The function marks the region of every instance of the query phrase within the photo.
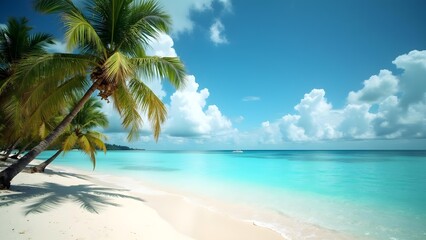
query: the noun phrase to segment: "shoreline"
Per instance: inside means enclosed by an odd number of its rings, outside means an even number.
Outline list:
[[[221,222],[225,219],[235,222],[247,224],[273,233],[280,237],[272,236],[266,238],[261,236],[252,238],[253,234],[242,239],[338,239],[343,240],[360,239],[359,237],[351,236],[343,233],[310,223],[301,221],[297,219],[276,211],[263,209],[249,205],[243,205],[222,199],[218,199],[211,196],[202,195],[194,193],[188,190],[177,189],[170,186],[166,186],[143,179],[137,179],[130,177],[116,175],[109,173],[95,173],[96,179],[108,184],[113,184],[118,187],[129,187],[138,195],[146,197],[147,193],[152,194],[151,198],[155,201],[148,201],[148,205],[153,208],[165,219],[186,235],[202,237],[197,239],[240,239],[238,238],[227,238],[223,236],[220,238],[214,237],[210,238],[208,234],[194,234],[188,231],[188,226],[182,226],[177,221],[172,208],[164,208],[172,205],[168,204],[155,204],[162,201],[177,203],[188,212],[208,212],[209,214],[221,216],[221,219],[212,220],[207,218],[199,221],[204,221],[208,224]],[[123,184],[111,183],[111,180],[118,182]],[[281,228],[285,225],[285,229]],[[206,231],[211,231],[207,228]]]
[[[196,204],[185,196],[156,189],[144,184],[140,186],[139,191],[123,186],[125,177],[94,173],[64,166],[53,166],[45,173],[37,173],[33,174],[22,172],[13,179],[11,190],[0,192],[0,231],[6,239],[46,239],[45,233],[49,232],[48,239],[91,239],[95,238],[108,239],[170,239],[180,239],[184,240],[193,239],[207,240],[214,239],[265,239],[278,240],[284,238],[274,231],[251,223],[238,220]],[[105,177],[110,178],[106,182]],[[122,182],[117,184],[113,182]]]

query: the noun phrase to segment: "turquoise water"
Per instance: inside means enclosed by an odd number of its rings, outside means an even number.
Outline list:
[[[244,153],[234,153],[230,151],[212,151],[196,152],[174,151],[110,151],[105,156],[102,152],[97,155],[97,165],[96,172],[109,173],[141,179],[208,196],[269,210],[326,228],[368,239],[426,239],[426,151],[244,151]],[[63,156],[58,157],[54,164],[71,166],[91,170],[91,164],[87,157],[77,151],[73,151]],[[46,159],[55,152],[47,151],[40,154],[39,159]],[[271,223],[277,231],[285,232],[285,226],[281,226],[277,223]],[[253,216],[254,220],[268,224],[268,219],[263,219],[259,216]]]

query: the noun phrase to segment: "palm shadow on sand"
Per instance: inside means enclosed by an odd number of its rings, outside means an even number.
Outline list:
[[[46,183],[35,185],[24,185],[14,186],[13,190],[8,193],[0,195],[0,207],[7,207],[7,206],[22,202],[29,203],[25,208],[25,215],[32,214],[43,213],[55,208],[59,208],[60,205],[68,201],[80,205],[80,207],[92,213],[97,213],[105,207],[110,206],[120,206],[113,201],[113,198],[119,198],[132,199],[136,201],[144,202],[144,200],[130,195],[124,194],[127,190],[97,186],[93,184],[83,184],[68,186],[55,183],[46,182]],[[83,179],[88,179],[84,175],[74,174],[72,173],[52,172],[49,174],[58,174],[64,177],[75,177]]]

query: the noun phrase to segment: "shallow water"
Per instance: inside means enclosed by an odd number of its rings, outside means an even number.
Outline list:
[[[378,239],[426,239],[426,151],[245,151],[241,154],[230,151],[201,151],[197,152],[177,151],[109,151],[106,155],[98,152],[96,172],[108,173],[140,179],[214,198],[270,211],[333,230],[363,238]],[[88,170],[92,169],[89,159],[79,151],[72,151],[64,155],[60,155],[54,164],[71,166]],[[286,232],[285,226],[279,224],[260,214],[254,214],[251,220],[270,226],[282,233]],[[55,152],[47,151],[40,154],[39,159],[46,159]]]

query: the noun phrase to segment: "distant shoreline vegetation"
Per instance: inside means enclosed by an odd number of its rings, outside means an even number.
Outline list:
[[[146,150],[144,149],[139,149],[131,148],[127,146],[123,146],[119,145],[111,144],[106,143],[105,145],[108,151],[111,150]]]
[[[132,148],[127,146],[118,145],[114,144],[110,144],[106,143],[105,144],[107,151],[116,150],[121,150],[138,151],[145,151],[145,149]],[[46,149],[48,150],[58,150],[58,148],[54,148],[55,147],[51,148]],[[80,148],[76,148],[74,149],[78,149]]]

